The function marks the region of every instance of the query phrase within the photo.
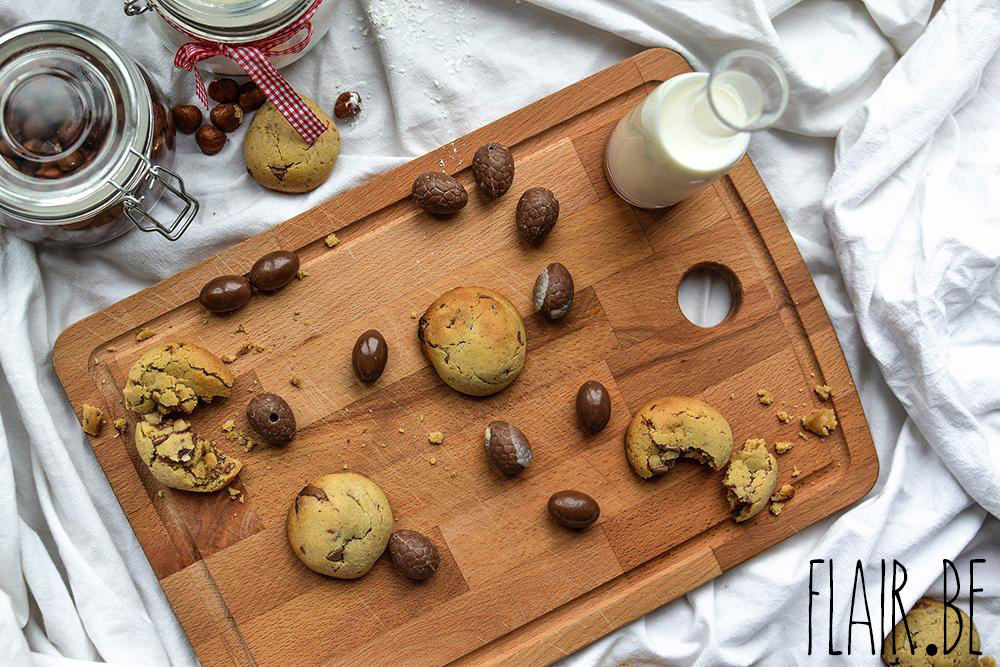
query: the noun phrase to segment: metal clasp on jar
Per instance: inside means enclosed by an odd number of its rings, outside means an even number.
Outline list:
[[[124,195],[122,202],[125,215],[141,230],[147,232],[157,232],[170,241],[175,241],[183,234],[196,215],[200,206],[199,202],[186,192],[183,180],[174,172],[164,167],[152,164],[148,158],[133,149],[128,150],[142,162],[139,168],[142,172],[137,186],[130,190],[110,180],[107,182]],[[150,214],[143,206],[147,192],[158,186],[176,196],[184,205],[171,224],[164,224]]]
[[[129,16],[134,16],[150,10],[150,6],[143,0],[124,0],[124,13]]]

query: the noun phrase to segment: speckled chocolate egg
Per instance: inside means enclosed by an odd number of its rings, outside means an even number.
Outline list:
[[[412,189],[412,197],[415,203],[429,213],[441,215],[452,214],[465,207],[468,201],[467,191],[461,183],[450,175],[440,172],[426,172],[415,179]]]
[[[489,143],[479,148],[474,155],[472,163],[472,172],[478,187],[483,193],[492,198],[500,197],[510,189],[514,178],[514,161],[511,152],[504,146],[494,143]]]
[[[262,393],[253,397],[248,404],[246,411],[247,420],[254,431],[263,439],[272,444],[286,444],[293,438],[296,431],[296,421],[293,411],[286,401],[274,393]]]
[[[522,237],[530,244],[539,244],[551,232],[555,225],[559,214],[559,203],[552,191],[542,187],[535,187],[527,190],[523,193],[518,203],[515,216],[518,229]]]
[[[508,475],[514,475],[525,469],[530,463],[532,459],[532,448],[522,431],[515,426],[505,421],[492,421],[485,430],[485,448],[489,460],[498,470]]]
[[[391,559],[404,575],[418,582],[432,577],[440,565],[440,556],[436,547],[430,539],[420,533],[410,530],[398,530],[393,533],[389,539],[388,548]]]
[[[569,271],[560,263],[551,263],[543,270],[536,279],[533,291],[533,305],[536,311],[548,319],[553,321],[564,317],[568,312],[574,300],[574,281]]]

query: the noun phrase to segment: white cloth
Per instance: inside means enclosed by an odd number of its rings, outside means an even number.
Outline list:
[[[995,118],[1000,92],[1000,21],[995,0],[946,0],[935,15],[933,0],[744,0],[731,2],[666,0],[339,0],[335,27],[315,52],[285,72],[293,83],[328,108],[342,89],[360,90],[365,111],[342,129],[344,149],[331,181],[310,195],[288,197],[269,193],[248,181],[236,140],[215,159],[199,155],[188,137],[179,137],[179,169],[204,206],[201,217],[177,244],[137,232],[86,252],[40,249],[0,231],[0,665],[62,665],[104,660],[120,664],[191,664],[195,660],[82,434],[51,367],[51,345],[68,324],[356,184],[651,45],[674,47],[702,69],[733,47],[755,46],[773,55],[789,71],[793,100],[778,129],[755,135],[750,150],[813,275],[850,364],[878,449],[882,473],[866,500],[784,542],[748,563],[568,658],[567,664],[830,664],[846,659],[826,656],[826,567],[816,569],[814,656],[806,656],[809,559],[835,560],[834,623],[837,649],[845,646],[855,560],[861,559],[878,635],[879,559],[897,558],[910,576],[901,598],[907,606],[926,591],[940,597],[941,558],[957,562],[966,603],[968,558],[980,556],[975,613],[986,653],[1000,653],[1000,539],[996,517],[1000,508],[998,377],[1000,264],[1000,129]],[[108,33],[140,61],[175,101],[193,99],[191,78],[170,68],[170,57],[139,19],[125,19],[117,2],[0,0],[0,27],[46,18],[73,19]],[[865,650],[867,631],[856,627],[851,664],[878,664]]]

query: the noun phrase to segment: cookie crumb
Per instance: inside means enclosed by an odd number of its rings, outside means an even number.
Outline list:
[[[791,474],[792,478],[797,478],[801,473],[800,469],[796,466],[793,466],[793,470]]]
[[[295,277],[299,280],[303,280],[310,275],[309,274],[306,270],[300,268],[297,272]]]
[[[783,509],[785,502],[771,502],[769,509],[770,513],[775,516],[779,516]]]
[[[235,422],[232,418],[222,423],[221,430],[228,433],[233,431],[235,427]]]
[[[165,495],[165,493],[163,489],[159,489],[155,494],[157,499],[162,499]]]
[[[775,443],[775,449],[778,454],[784,454],[788,452],[792,448],[793,444],[792,442],[784,441],[779,441]]]
[[[832,390],[830,386],[826,385],[816,385],[813,390],[821,400],[825,401],[829,401],[832,396]]]
[[[809,413],[801,418],[801,423],[804,428],[820,436],[826,436],[836,429],[838,424],[834,411],[829,408],[819,408]]]
[[[798,432],[798,437],[803,440],[808,440],[808,436],[804,433],[801,431]]]
[[[140,342],[148,339],[156,335],[157,331],[149,327],[144,327],[135,335],[135,340]]]
[[[118,418],[113,421],[113,425],[116,430],[120,432],[124,432],[127,426],[127,422],[126,419],[122,418]]]
[[[201,323],[204,327],[205,326],[209,324],[209,318],[207,317],[203,318],[202,317]]]
[[[232,487],[228,487],[227,490],[229,495],[229,499],[232,500],[240,499],[242,502],[242,495],[241,491]]]
[[[342,467],[343,470],[348,470],[348,465],[344,464]]]
[[[435,465],[437,464],[437,460],[436,457],[431,457],[429,460],[430,465]]]
[[[227,364],[232,363],[236,360],[236,356],[226,353],[220,356],[220,360]]]
[[[786,501],[794,497],[796,489],[790,484],[785,483],[771,496],[771,502],[781,502]]]
[[[785,424],[790,424],[795,418],[787,412],[782,410],[778,412],[776,416],[779,421]]]
[[[402,426],[400,426],[398,430],[399,433],[403,434],[406,432],[404,427]]]
[[[418,421],[421,423],[425,422],[424,421],[424,417],[421,413],[421,415],[418,415]]]
[[[444,433],[437,431],[428,433],[428,441],[432,444],[439,445],[443,444],[444,440]]]
[[[302,388],[302,379],[298,376],[293,375],[289,379],[289,383],[293,386],[297,388]]]
[[[731,393],[729,397],[731,401],[732,400],[735,400],[736,396],[735,393]]]
[[[758,389],[756,393],[759,403],[763,405],[768,406],[773,403],[773,397],[770,391],[766,389]]]
[[[325,237],[324,242],[327,248],[332,248],[336,246],[340,243],[340,241],[334,232]]]
[[[113,346],[109,346],[105,349],[108,353],[112,353],[117,352],[118,347]]]
[[[83,430],[86,434],[93,436],[98,436],[102,430],[103,422],[103,412],[98,408],[89,404],[83,404],[82,409],[82,415],[81,422]]]
[[[243,323],[240,323],[234,333],[242,333],[246,334],[247,333],[244,327]]]
[[[409,316],[411,320],[415,320],[418,319],[418,312],[414,310],[411,310]]]

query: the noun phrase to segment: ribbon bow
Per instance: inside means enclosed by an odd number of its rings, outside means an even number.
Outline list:
[[[160,15],[176,29],[188,35],[192,40],[181,46],[174,57],[174,67],[195,73],[197,95],[205,107],[209,107],[207,92],[202,76],[196,66],[200,61],[216,56],[227,57],[237,63],[256,84],[307,144],[311,145],[328,128],[309,108],[288,82],[270,63],[269,58],[300,52],[308,45],[313,33],[311,19],[323,1],[316,0],[305,13],[294,22],[276,34],[261,40],[236,45],[200,40]],[[279,50],[275,47],[287,42],[304,29],[303,37],[290,46]]]

